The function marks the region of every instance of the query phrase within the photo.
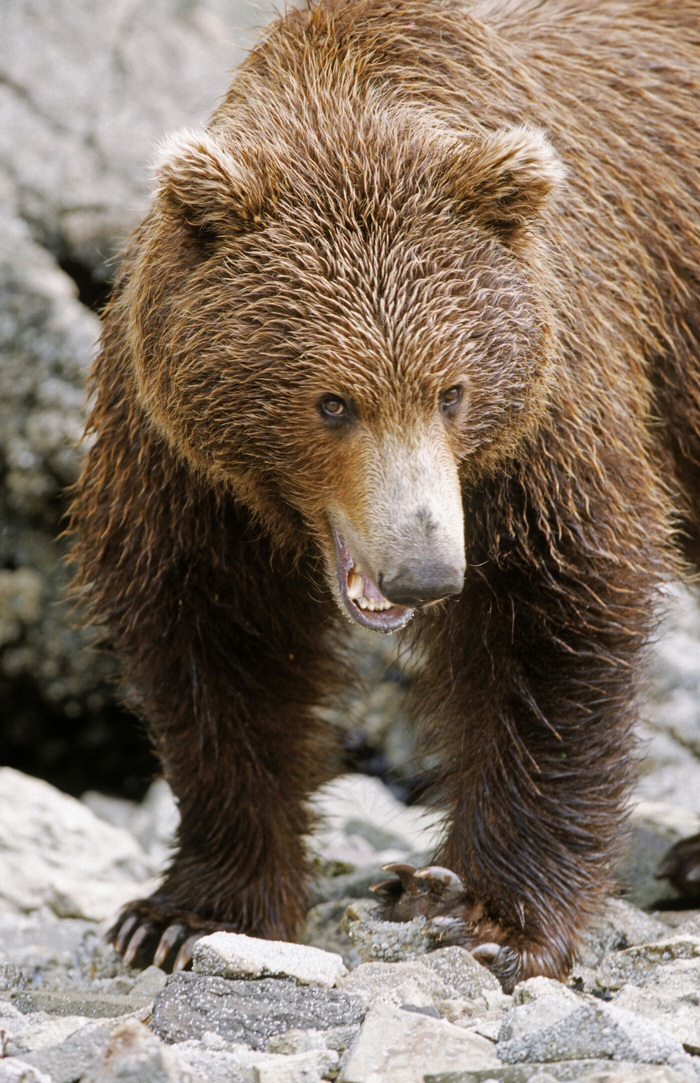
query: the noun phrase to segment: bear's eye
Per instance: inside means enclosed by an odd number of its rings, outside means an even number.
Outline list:
[[[349,418],[349,411],[344,399],[331,395],[327,395],[319,400],[318,407],[319,411],[323,417],[334,420],[343,420]]]
[[[448,412],[458,405],[462,397],[463,391],[462,386],[456,385],[442,392],[440,396],[440,407],[443,412]]]

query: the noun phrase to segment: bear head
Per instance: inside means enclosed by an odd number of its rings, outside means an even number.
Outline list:
[[[460,132],[424,111],[371,100],[368,91],[359,103],[338,94],[330,102],[276,103],[242,123],[220,111],[208,131],[180,133],[166,142],[157,161],[155,203],[137,241],[135,261],[126,288],[131,356],[139,399],[151,423],[206,480],[226,487],[272,535],[294,534],[320,548],[335,597],[355,622],[385,632],[405,625],[416,608],[461,591],[465,572],[463,485],[503,463],[533,427],[546,401],[553,360],[553,317],[539,232],[544,206],[564,171],[543,132],[526,127]]]

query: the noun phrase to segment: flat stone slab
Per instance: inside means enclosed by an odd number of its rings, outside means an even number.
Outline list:
[[[454,1070],[467,1064],[474,1069],[488,1069],[485,1079],[500,1063],[492,1043],[478,1034],[424,1014],[402,1010],[388,1005],[379,1005],[370,1011],[340,1073],[338,1083],[422,1083],[427,1072]]]
[[[597,983],[603,988],[614,990],[625,984],[644,985],[651,974],[656,972],[658,967],[665,967],[678,961],[700,958],[700,936],[680,935],[648,944],[631,947],[608,955],[601,964],[596,975]]]
[[[578,1083],[582,1081],[586,1083],[687,1083],[691,1077],[668,1066],[642,1065],[625,1062],[603,1064],[598,1060],[578,1060],[551,1064],[537,1064],[506,1066],[489,1070],[463,1070],[425,1074],[423,1083]]]
[[[652,1021],[612,1004],[584,1002],[578,1006],[561,997],[544,997],[533,1002],[514,1007],[503,1022],[497,1049],[501,1061],[513,1064],[521,1062],[551,1063],[592,1058],[662,1065],[668,1064],[681,1070],[692,1065],[692,1058],[684,1051],[681,1043]]]
[[[90,1018],[112,1018],[138,1011],[148,1006],[154,997],[133,996],[98,992],[82,992],[69,990],[64,992],[27,989],[12,993],[9,1001],[24,1014],[40,1012],[61,1016],[78,1016]]]
[[[624,985],[614,999],[613,1004],[652,1020],[666,1031],[681,1041],[686,1051],[696,1056],[700,1055],[700,959],[677,960],[673,963],[658,968],[650,974],[642,987],[631,983]]]
[[[265,940],[235,933],[217,932],[198,940],[194,949],[192,969],[199,974],[229,978],[289,977],[301,984],[317,984],[325,988],[332,988],[348,971],[340,955],[306,945],[277,941]]]
[[[228,1041],[244,1043],[256,1050],[264,1050],[271,1037],[293,1029],[325,1030],[334,1027],[360,1024],[364,1013],[360,1000],[334,989],[326,990],[314,985],[299,985],[293,981],[264,978],[259,980],[235,980],[206,976],[191,972],[181,972],[170,976],[163,991],[154,1002],[151,1025],[154,1031],[165,1040],[174,1043],[202,1037],[206,1031],[217,1033]]]

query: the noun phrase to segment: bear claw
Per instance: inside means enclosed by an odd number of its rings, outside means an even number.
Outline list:
[[[484,905],[471,899],[461,878],[448,868],[433,865],[420,869],[406,863],[394,863],[383,866],[384,870],[395,873],[398,879],[389,879],[372,885],[371,890],[383,894],[383,917],[387,920],[405,922],[417,917],[426,918],[434,928],[439,945],[459,944],[467,948],[476,960],[496,976],[506,992],[510,992],[518,980],[536,973],[550,972],[545,956],[538,947],[524,943],[520,949],[493,939],[494,935],[508,937],[508,931],[489,918]],[[509,934],[518,937],[517,930]]]
[[[136,957],[142,944],[146,939],[154,930],[153,922],[145,922],[138,926],[130,939],[127,947],[123,952],[123,960],[125,965],[129,967]]]
[[[186,927],[179,921],[168,926],[163,933],[161,937],[153,958],[153,965],[160,967],[165,961],[173,948],[182,938],[186,933]]]
[[[200,932],[192,935],[184,941],[180,948],[173,964],[173,971],[179,971],[184,969],[191,961],[195,944],[202,936],[206,935],[206,932]]]
[[[390,920],[407,921],[416,916],[436,918],[446,915],[460,916],[466,900],[466,889],[459,876],[445,867],[433,865],[419,869],[409,864],[396,862],[382,866],[383,870],[395,873],[398,879],[390,879],[371,885],[371,891],[385,894],[385,916]]]
[[[216,931],[241,931],[231,923],[213,921],[201,918],[196,913],[169,906],[166,901],[146,899],[133,902],[121,914],[107,936],[117,953],[121,955],[125,964],[139,967],[151,964],[167,970],[181,970],[188,966],[192,959],[194,945],[198,939]]]

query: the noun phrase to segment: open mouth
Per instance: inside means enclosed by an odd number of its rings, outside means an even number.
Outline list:
[[[378,632],[392,632],[405,626],[414,614],[414,608],[394,604],[384,597],[380,590],[367,573],[360,568],[346,542],[332,525],[332,530],[335,544],[337,577],[340,594],[343,602],[352,619],[362,626]]]

